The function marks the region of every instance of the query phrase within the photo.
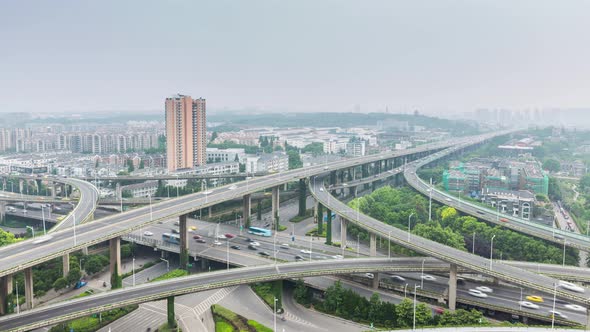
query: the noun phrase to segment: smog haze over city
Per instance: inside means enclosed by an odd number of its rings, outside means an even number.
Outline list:
[[[406,1],[385,0],[117,1],[3,1],[0,10],[0,331],[99,332],[183,332],[403,331],[512,332],[590,330],[590,53],[589,1],[426,0]]]

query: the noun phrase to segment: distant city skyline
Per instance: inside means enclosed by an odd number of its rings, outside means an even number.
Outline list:
[[[368,112],[389,109],[391,113],[408,113],[416,109],[425,114],[443,115],[473,111],[479,108],[533,109],[590,107],[587,91],[590,84],[590,45],[581,38],[590,26],[585,14],[590,11],[590,2],[579,0],[566,2],[544,1],[417,1],[397,2],[385,0],[360,3],[356,1],[308,0],[289,2],[258,0],[243,2],[220,1],[200,3],[185,0],[171,3],[138,1],[87,3],[38,1],[8,2],[0,5],[0,38],[3,48],[0,58],[0,112],[96,112],[135,110],[141,111],[162,110],[162,98],[177,92],[190,94],[196,90],[208,97],[210,110],[235,109],[253,109],[278,112],[313,111],[353,111]]]

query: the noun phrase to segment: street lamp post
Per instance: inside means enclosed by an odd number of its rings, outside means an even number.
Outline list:
[[[34,239],[35,237],[35,232],[34,228],[30,226],[26,226],[26,228],[31,230],[32,231],[32,235]]]
[[[415,330],[416,326],[416,300],[417,288],[421,288],[421,286],[415,285],[414,288],[414,295],[413,312],[413,330]]]
[[[388,257],[390,260],[391,256],[391,229],[388,234]]]
[[[565,260],[566,246],[566,241],[564,238],[563,243],[563,254],[562,265],[564,268],[565,264]]]
[[[229,240],[231,239],[227,238],[226,241],[227,246],[225,247],[227,248],[226,251],[226,269],[229,270]]]
[[[360,236],[357,232],[357,257],[361,256],[360,255]]]
[[[522,287],[518,287],[520,288],[520,297],[519,306],[519,310],[522,310],[522,303],[523,293],[523,289]]]
[[[136,283],[135,274],[135,257],[133,257],[132,260],[132,283],[135,288]]]
[[[404,298],[408,297],[407,296],[406,293],[407,295],[407,289],[408,283],[406,283],[404,287]]]
[[[79,268],[81,272],[82,270],[82,262],[85,260],[83,258],[79,260]]]
[[[273,307],[273,320],[274,330],[272,331],[276,332],[277,331],[276,312],[277,312],[276,305],[278,300],[275,296],[274,298]]]
[[[313,237],[311,233],[310,234],[310,248],[309,259],[311,263],[312,260],[312,243]]]
[[[554,283],[554,293],[552,311],[552,318],[551,327],[552,331],[554,329],[555,317],[555,313],[556,299],[556,295],[557,283]]]
[[[410,242],[410,233],[411,235],[410,225],[411,217],[412,217],[414,213],[411,213],[408,218],[408,242]]]
[[[73,219],[73,225],[74,241],[74,245],[77,245],[76,232],[76,221],[75,208],[73,212],[72,211]]]
[[[44,235],[46,235],[46,226],[44,214],[44,208],[42,204],[41,209],[42,213],[42,217],[43,227]]]
[[[16,298],[17,310],[17,314],[20,314],[20,304],[19,299],[18,286],[18,282],[15,278],[16,290]]]
[[[433,220],[432,219],[431,217],[432,213],[432,178],[430,178],[429,196],[429,221]]]
[[[423,289],[424,272],[424,267],[425,259],[422,260],[421,269],[421,283],[420,288]]]
[[[474,254],[475,246],[475,240],[476,232],[473,233],[472,246],[472,254]]]
[[[495,234],[494,234],[491,239],[490,256],[490,270],[492,270],[493,258],[493,241],[495,237]]]

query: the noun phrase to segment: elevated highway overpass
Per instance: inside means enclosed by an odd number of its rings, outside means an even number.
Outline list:
[[[430,194],[430,185],[423,181],[417,174],[418,169],[447,155],[449,152],[442,151],[435,154],[414,162],[408,164],[404,172],[404,176],[408,184],[418,191],[427,196],[432,195],[432,199],[446,205],[451,206],[460,211],[491,223],[542,239],[586,251],[590,251],[590,237],[543,225],[506,214],[499,213],[498,211],[461,199],[453,195],[441,191],[434,187]],[[499,219],[504,218],[509,222],[504,222]]]

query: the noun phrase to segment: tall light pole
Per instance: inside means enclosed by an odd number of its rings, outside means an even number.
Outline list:
[[[32,231],[32,235],[34,239],[35,237],[35,233],[34,228],[30,226],[26,226],[26,228],[31,230]]]
[[[390,260],[391,256],[391,229],[388,234],[388,257]]]
[[[472,254],[474,254],[475,246],[475,240],[476,232],[473,233],[472,246]]]
[[[495,237],[495,234],[494,234],[491,239],[490,256],[490,270],[492,270],[493,258],[493,241]]]
[[[17,310],[17,314],[20,314],[20,304],[19,299],[18,286],[18,282],[15,277],[16,293],[16,298]]]
[[[407,288],[408,284],[407,282],[404,287],[404,298],[406,298],[407,294],[406,296],[407,292]]]
[[[422,287],[415,284],[414,289],[414,295],[413,312],[413,330],[415,330],[416,326],[416,300],[417,288],[421,288]]]
[[[276,332],[277,331],[276,312],[277,312],[276,305],[278,300],[275,296],[274,298],[273,307],[273,316],[274,314],[273,320],[274,330],[272,331]]]
[[[414,213],[411,213],[408,218],[408,236],[407,241],[410,242],[410,237],[411,231],[410,227],[411,217],[412,217]]]
[[[178,174],[175,174],[176,178],[176,197],[179,197],[179,183]]]
[[[227,246],[225,247],[227,248],[226,251],[226,269],[229,270],[229,265],[230,267],[229,260],[229,240],[231,239],[227,238],[226,241]]]
[[[75,208],[73,212],[72,210],[73,220],[73,224],[74,240],[74,245],[77,245],[76,232],[76,223]]]
[[[82,270],[82,262],[85,260],[83,258],[79,260],[79,268],[81,272]]]
[[[134,268],[135,262],[135,257],[133,257],[132,260],[132,283],[134,288],[136,284],[135,273],[135,266]]]
[[[424,272],[424,267],[425,259],[422,260],[421,269],[421,283],[420,288],[423,289]]]
[[[552,320],[551,327],[552,331],[554,329],[555,315],[556,297],[556,295],[557,283],[554,283],[554,293],[552,311]]]
[[[46,235],[46,224],[44,214],[44,208],[42,204],[41,209],[42,213],[42,217],[43,227],[44,235]]]
[[[432,189],[432,178],[430,178],[429,196],[429,221],[433,220],[432,219],[431,217],[432,213]]]
[[[357,257],[361,256],[360,255],[360,236],[358,232],[357,234]]]
[[[311,233],[310,234],[310,248],[309,259],[311,263],[312,260],[312,243],[313,237]]]
[[[565,264],[565,260],[566,246],[566,241],[564,238],[563,243],[563,254],[562,265],[564,268]]]
[[[523,293],[523,289],[522,287],[518,287],[520,288],[520,297],[519,306],[519,310],[522,310],[522,305]]]

